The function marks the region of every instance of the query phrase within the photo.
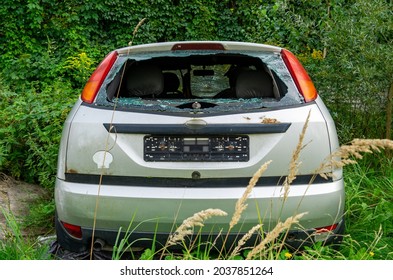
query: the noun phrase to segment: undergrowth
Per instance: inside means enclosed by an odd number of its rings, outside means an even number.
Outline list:
[[[49,252],[49,245],[45,243],[40,243],[39,241],[29,237],[22,234],[21,228],[21,224],[12,213],[0,207],[0,214],[3,215],[6,221],[6,228],[0,228],[1,233],[4,235],[4,240],[0,240],[0,260],[40,260],[51,259],[51,256]]]

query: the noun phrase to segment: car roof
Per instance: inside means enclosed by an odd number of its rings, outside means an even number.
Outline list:
[[[274,52],[279,53],[282,49],[282,48],[265,44],[252,43],[246,42],[224,41],[177,41],[173,42],[164,42],[158,43],[144,44],[120,48],[116,50],[119,55],[124,55],[132,53],[161,52],[175,50],[213,50],[238,51],[263,51]]]

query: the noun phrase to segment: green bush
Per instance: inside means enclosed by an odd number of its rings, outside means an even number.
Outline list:
[[[54,186],[54,175],[56,170],[57,156],[63,123],[72,105],[75,101],[77,97],[70,89],[60,81],[53,81],[51,85],[46,85],[44,91],[38,92],[34,87],[34,83],[21,94],[11,91],[4,86],[0,86],[0,119],[2,119],[2,125],[0,129],[0,170],[18,179],[26,180],[27,182],[38,183],[44,187],[51,188]]]
[[[354,138],[384,138],[386,134],[385,127],[393,124],[387,124],[386,114],[389,88],[393,85],[393,58],[392,54],[393,36],[393,6],[391,1],[379,0],[359,0],[346,7],[342,7],[332,10],[330,15],[326,22],[326,34],[323,38],[326,57],[315,66],[310,68],[318,89],[332,113],[340,132],[340,141],[346,142]]]

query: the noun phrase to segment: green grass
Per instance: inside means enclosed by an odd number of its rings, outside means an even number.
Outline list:
[[[9,212],[2,208],[0,208],[0,213],[5,216],[6,222],[6,228],[2,229],[5,235],[5,239],[0,241],[0,260],[42,260],[51,259],[49,252],[49,248],[48,244],[41,243],[34,239],[23,235],[21,229],[21,223]]]
[[[327,260],[331,259],[340,260],[393,260],[393,169],[391,160],[379,155],[373,155],[374,158],[368,156],[357,164],[346,166],[344,173],[346,193],[346,233],[342,244],[338,250],[318,244],[306,250],[299,255],[294,257],[296,259],[317,260]],[[375,164],[375,157],[385,164]],[[380,166],[377,168],[372,166]]]
[[[347,232],[349,236],[343,249],[343,254],[349,259],[361,259],[365,258],[384,259],[393,259],[393,170],[391,160],[383,159],[386,165],[377,169],[372,167],[368,163],[367,158],[365,160],[356,165],[346,167],[345,172],[346,192]]]

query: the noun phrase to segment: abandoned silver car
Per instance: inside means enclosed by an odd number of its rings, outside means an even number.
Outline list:
[[[185,219],[202,210],[211,208],[224,210],[228,215],[213,217],[205,221],[204,226],[194,232],[202,239],[220,241],[220,233],[227,231],[237,201],[243,194],[253,174],[266,162],[271,162],[254,187],[239,221],[230,231],[229,237],[232,243],[257,224],[263,224],[262,231],[267,233],[279,222],[298,213],[308,212],[286,235],[286,244],[295,248],[315,242],[331,243],[340,239],[344,229],[344,183],[341,169],[323,170],[333,175],[325,179],[318,174],[317,169],[339,145],[334,123],[305,69],[291,52],[279,47],[252,43],[216,41],[189,41],[160,43],[132,46],[115,50],[107,55],[92,75],[65,122],[59,154],[55,192],[57,237],[60,245],[70,251],[79,252],[92,247],[98,250],[112,250],[118,237],[123,238],[127,229],[132,233],[127,237],[134,247],[150,247],[152,240],[163,245]],[[306,122],[307,127],[299,157],[298,170],[288,192],[283,194],[283,184],[289,174],[291,160]]]

